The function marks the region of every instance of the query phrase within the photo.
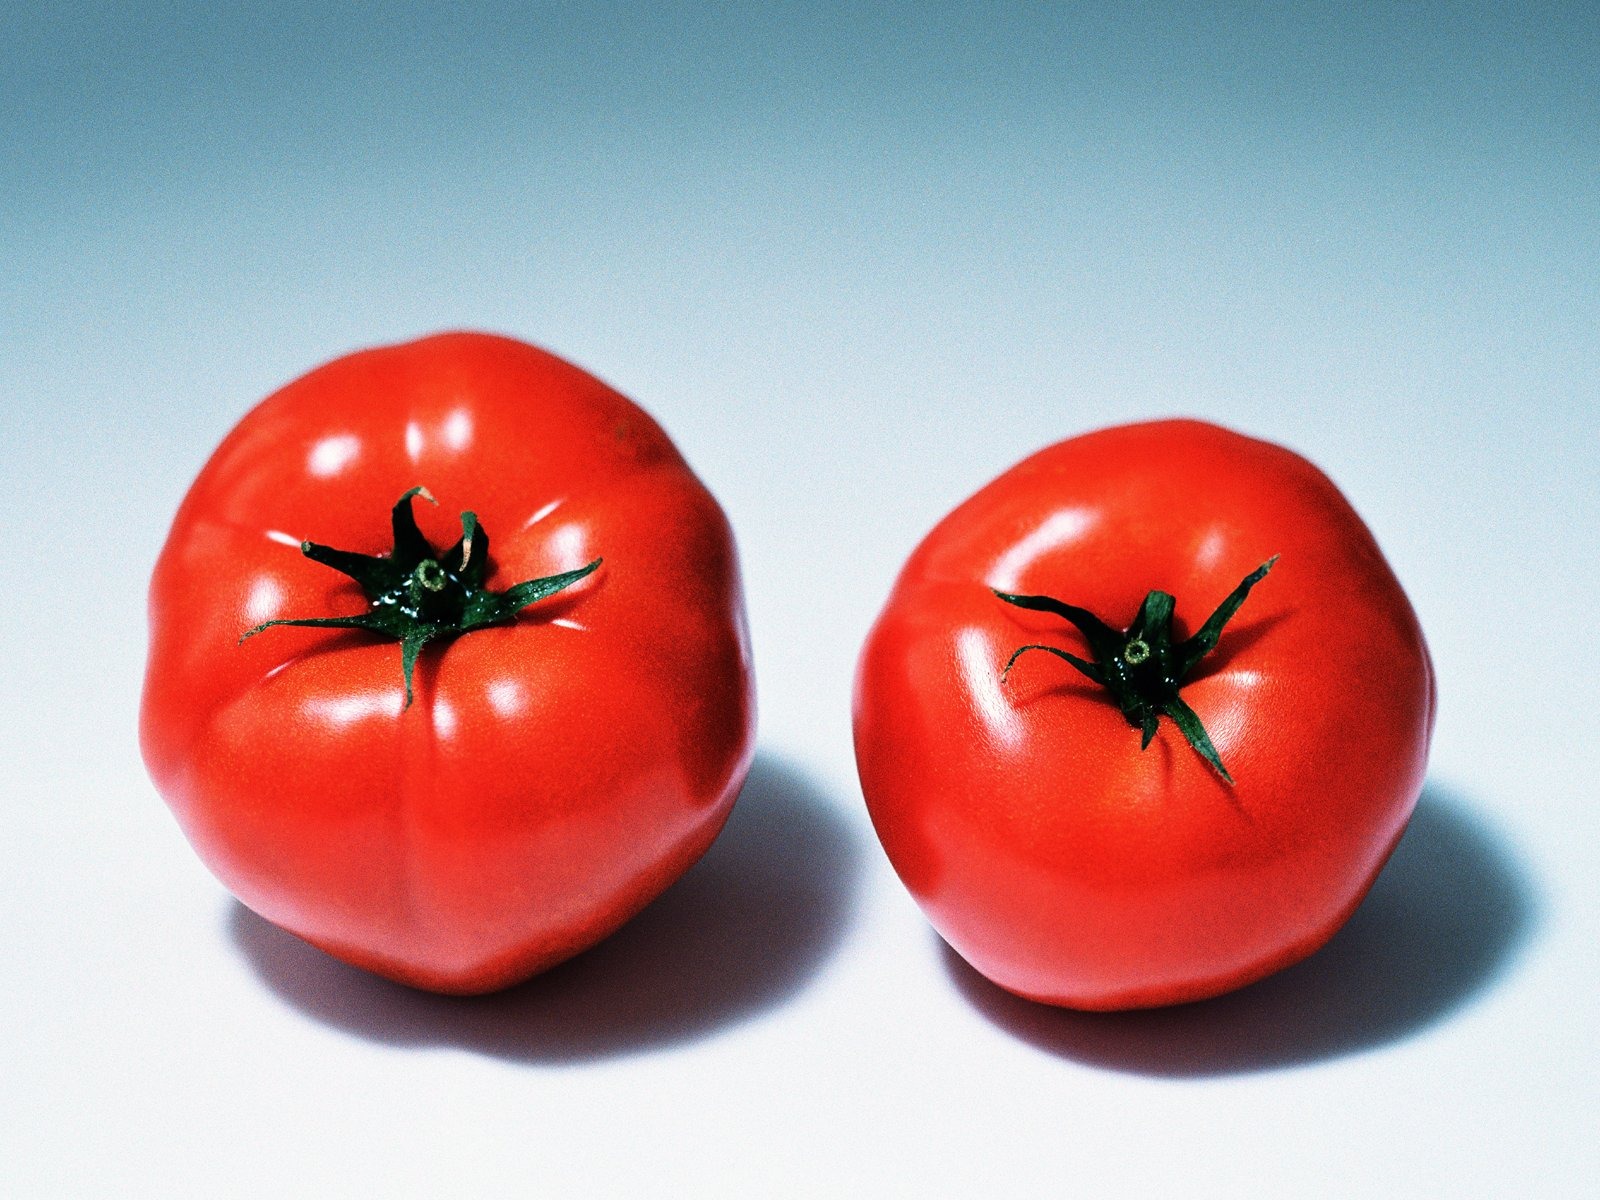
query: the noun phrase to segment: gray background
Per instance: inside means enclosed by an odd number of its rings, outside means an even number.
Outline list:
[[[1597,806],[1595,544],[1600,522],[1600,22],[1592,5],[1351,7],[767,6],[713,16],[703,7],[172,5],[8,8],[0,18],[0,392],[5,525],[0,822],[0,1191],[17,1195],[996,1195],[1574,1195],[1596,1175]],[[133,732],[144,644],[143,587],[173,509],[213,446],[256,398],[336,353],[447,327],[491,328],[539,342],[605,376],[660,417],[730,513],[744,552],[763,713],[758,767],[724,840],[658,905],[595,953],[505,997],[463,1004],[407,993],[331,963],[239,909],[200,867],[141,771]],[[986,987],[944,952],[880,856],[854,782],[847,709],[854,654],[901,560],[946,509],[1035,447],[1099,425],[1174,412],[1204,416],[1298,448],[1327,469],[1366,516],[1415,602],[1439,664],[1442,704],[1429,784],[1412,830],[1364,909],[1325,952],[1276,979],[1207,1006],[1105,1019],[1034,1009]]]

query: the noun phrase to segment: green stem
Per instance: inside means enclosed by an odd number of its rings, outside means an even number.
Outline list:
[[[402,496],[390,512],[395,546],[388,556],[370,556],[303,541],[300,548],[307,557],[351,577],[362,589],[369,603],[369,612],[353,616],[270,620],[243,633],[241,642],[273,626],[293,626],[361,629],[397,641],[401,644],[407,708],[413,700],[412,677],[417,658],[425,644],[511,621],[524,608],[583,579],[600,567],[599,558],[576,570],[520,583],[499,592],[487,588],[489,536],[472,512],[461,513],[463,537],[443,554],[437,553],[418,528],[412,508],[413,497],[420,495],[431,503],[433,499],[424,488],[413,488]]]
[[[1156,590],[1148,592],[1131,624],[1120,632],[1086,610],[1048,596],[995,593],[1004,602],[1025,609],[1047,612],[1061,617],[1081,631],[1093,656],[1092,662],[1050,645],[1026,644],[1012,653],[1002,675],[1007,676],[1020,656],[1030,650],[1041,650],[1061,659],[1104,688],[1133,728],[1142,731],[1141,749],[1148,747],[1163,715],[1174,722],[1193,748],[1230,784],[1234,782],[1197,714],[1181,697],[1179,692],[1198,663],[1215,648],[1228,621],[1234,616],[1253,587],[1264,578],[1278,559],[1275,555],[1240,583],[1193,636],[1174,645],[1171,628],[1175,602],[1170,594]]]

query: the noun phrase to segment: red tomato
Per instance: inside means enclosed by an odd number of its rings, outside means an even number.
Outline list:
[[[753,682],[735,550],[726,517],[657,424],[630,401],[575,366],[513,339],[451,333],[337,359],[283,388],[251,412],[219,447],[186,496],[156,567],[150,593],[151,637],[140,741],[150,774],[201,857],[243,904],[341,959],[411,985],[454,994],[496,990],[555,964],[605,937],[662,891],[707,849],[729,814],[752,754]],[[439,503],[417,503],[422,484]]]
[[[897,872],[944,939],[983,975],[1019,996],[1076,1009],[1120,1009],[1182,1003],[1235,989],[1312,954],[1352,914],[1401,835],[1422,784],[1436,701],[1432,666],[1415,614],[1367,528],[1328,478],[1293,452],[1198,421],[1164,421],[1099,431],[1046,448],[999,477],[943,519],[910,557],[864,647],[855,684],[855,740],[861,783],[875,827]]]

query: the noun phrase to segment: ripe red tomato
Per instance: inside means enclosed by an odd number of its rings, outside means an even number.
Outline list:
[[[1356,908],[1403,831],[1422,783],[1435,709],[1434,671],[1409,602],[1362,521],[1327,477],[1295,453],[1199,421],[1165,421],[1099,431],[1046,448],[1000,476],[948,515],[911,555],[864,647],[855,684],[855,742],[862,787],[878,835],[899,875],[947,942],[990,981],[1027,998],[1086,1010],[1149,1007],[1199,999],[1239,987],[1299,960],[1320,947]]]
[[[417,987],[462,994],[500,989],[599,941],[656,896],[708,848],[729,813],[753,752],[753,680],[735,551],[726,517],[657,424],[627,399],[573,365],[513,339],[453,333],[337,359],[281,389],[244,418],[209,460],[183,502],[156,567],[150,591],[151,639],[141,718],[141,743],[150,774],[201,857],[243,904],[341,959]]]

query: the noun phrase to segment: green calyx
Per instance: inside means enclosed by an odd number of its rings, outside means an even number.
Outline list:
[[[487,588],[489,537],[472,512],[461,513],[462,537],[446,552],[438,554],[419,530],[411,506],[415,495],[436,503],[424,487],[408,490],[391,509],[394,549],[388,556],[370,556],[303,541],[302,554],[350,577],[360,586],[369,603],[369,611],[354,616],[271,620],[244,632],[241,642],[275,625],[363,629],[400,642],[407,708],[411,704],[413,667],[424,644],[451,637],[511,621],[522,609],[585,578],[602,564],[599,558],[576,570],[520,583],[499,592]]]
[[[1194,749],[1230,784],[1234,782],[1195,712],[1182,698],[1179,691],[1200,661],[1215,648],[1225,625],[1236,613],[1253,587],[1265,577],[1277,560],[1276,555],[1244,579],[1191,637],[1175,644],[1171,638],[1175,597],[1156,589],[1148,592],[1131,624],[1121,633],[1087,610],[1046,596],[1017,595],[994,591],[998,599],[1021,608],[1052,613],[1069,621],[1084,635],[1095,660],[1091,662],[1056,647],[1038,644],[1024,645],[1011,654],[1002,677],[1007,676],[1020,656],[1030,650],[1041,650],[1060,658],[1106,689],[1132,726],[1142,732],[1141,749],[1147,748],[1157,731],[1160,716],[1171,718]]]

